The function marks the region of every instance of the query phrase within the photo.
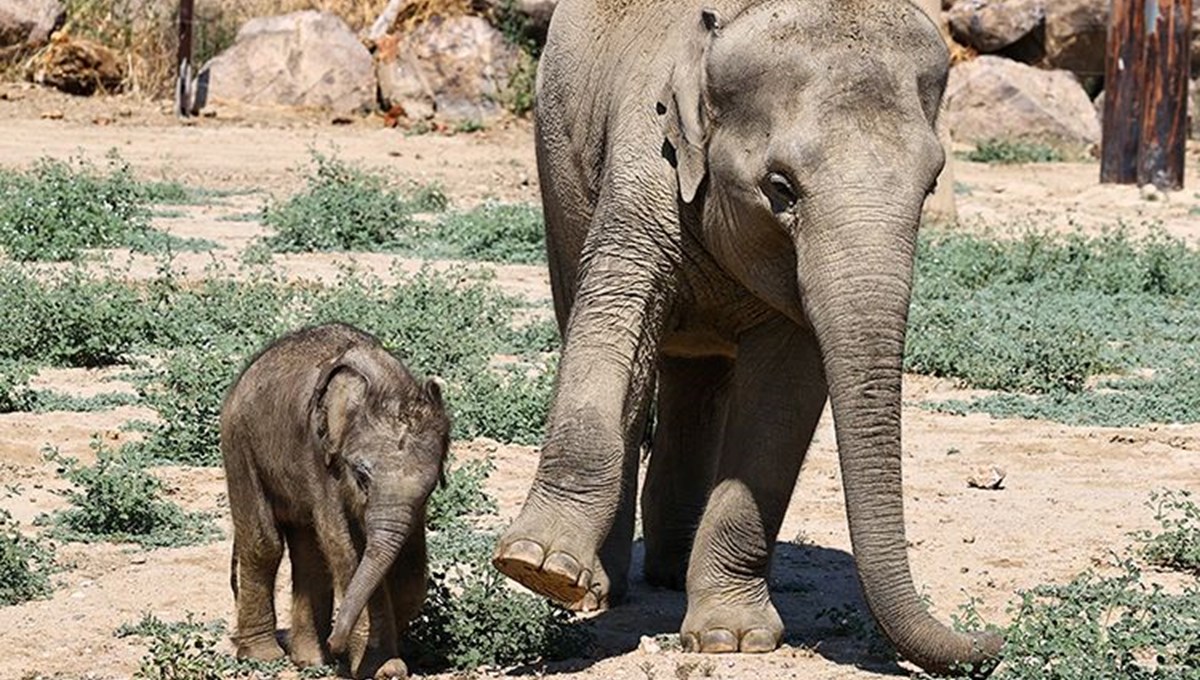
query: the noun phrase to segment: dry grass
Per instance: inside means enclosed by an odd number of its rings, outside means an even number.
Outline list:
[[[116,50],[123,60],[126,74],[125,90],[153,98],[169,97],[173,86],[175,63],[178,2],[174,0],[67,0],[67,20],[63,30],[71,35],[96,40]],[[386,4],[388,0],[196,0],[193,45],[193,61],[202,64],[232,43],[239,28],[249,19],[311,9],[331,12],[342,18],[354,31],[362,31],[370,26]],[[483,0],[412,0],[396,22],[399,29],[408,30],[434,15],[450,16],[486,13],[492,4]]]

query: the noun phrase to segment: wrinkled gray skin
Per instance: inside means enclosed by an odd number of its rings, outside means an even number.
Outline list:
[[[901,485],[901,363],[920,209],[944,162],[934,125],[948,70],[947,49],[927,16],[905,0],[680,0],[562,0],[555,11],[538,75],[536,139],[556,311],[566,342],[538,471],[523,510],[499,541],[494,563],[501,571],[539,593],[582,609],[602,607],[625,591],[629,561],[638,448],[651,397],[657,385],[657,424],[642,501],[648,582],[686,589],[688,606],[681,633],[685,648],[706,652],[764,652],[778,647],[784,627],[770,600],[766,580],[776,536],[826,397],[832,400],[853,548],[866,600],[884,632],[905,657],[934,672],[962,663],[989,669],[1002,643],[996,636],[956,634],[931,617],[915,591],[907,559]]]
[[[424,603],[426,584],[425,502],[441,476],[448,443],[449,425],[439,388],[433,380],[421,384],[371,336],[347,325],[333,324],[296,331],[275,341],[250,364],[227,395],[221,414],[221,444],[235,535],[231,579],[237,608],[237,656],[267,660],[284,655],[275,637],[274,585],[285,542],[291,559],[293,592],[290,657],[301,666],[324,664],[332,655],[344,658],[353,677],[403,677],[408,673],[397,652],[398,639]],[[336,621],[332,617],[335,591],[341,600]]]

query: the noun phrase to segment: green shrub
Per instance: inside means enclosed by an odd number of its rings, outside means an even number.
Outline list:
[[[28,382],[33,372],[31,367],[22,362],[7,360],[0,360],[0,413],[28,410],[30,391],[28,387]]]
[[[967,154],[967,159],[974,162],[1005,164],[1043,163],[1048,162],[1061,162],[1066,160],[1062,152],[1051,146],[1042,143],[996,139],[991,139],[978,143],[976,148]]]
[[[127,246],[142,251],[155,252],[167,249],[211,249],[216,244],[198,239],[180,239],[150,229],[148,203],[177,198],[186,190],[174,183],[141,183],[134,179],[129,166],[114,150],[107,155],[105,168],[101,169],[85,159],[60,160],[42,157],[25,173],[7,173],[0,178],[0,242],[10,258],[17,260],[72,260],[78,258],[84,249]]]
[[[485,493],[483,486],[494,465],[488,459],[469,461],[460,465],[455,465],[452,457],[446,463],[445,484],[438,487],[429,498],[427,510],[427,526],[434,531],[443,531],[464,525],[473,516],[494,514],[497,508],[495,500]]]
[[[95,278],[81,269],[73,268],[63,273],[40,280],[11,264],[0,264],[0,285],[7,293],[0,297],[0,358],[18,359],[64,366],[91,367],[121,363],[144,344],[148,331],[139,293],[128,285],[111,278]]]
[[[1160,523],[1162,531],[1158,533],[1148,531],[1140,532],[1135,536],[1141,544],[1140,555],[1150,563],[1164,568],[1192,572],[1200,576],[1200,508],[1191,499],[1191,492],[1184,490],[1177,491],[1167,490],[1160,493],[1152,493],[1148,504],[1154,511],[1154,519]]]
[[[92,444],[98,460],[93,466],[83,466],[75,459],[63,456],[52,449],[46,459],[59,465],[61,475],[76,487],[63,492],[72,507],[39,517],[39,523],[51,525],[51,535],[64,540],[87,542],[103,541],[136,543],[145,547],[169,547],[207,543],[221,536],[210,514],[186,512],[178,506],[161,498],[164,488],[162,482],[148,473],[143,460],[130,446],[113,451],[95,439]]]
[[[494,509],[494,501],[482,493],[481,487],[490,466],[466,467],[458,481],[458,490],[452,493],[439,515],[439,529],[431,534],[429,543],[431,578],[430,590],[424,608],[408,634],[408,646],[423,667],[469,670],[483,666],[502,667],[578,656],[589,639],[584,630],[571,622],[571,615],[542,598],[513,589],[490,562],[496,536],[473,528],[469,519]]]
[[[193,614],[189,613],[183,622],[165,622],[150,614],[145,614],[139,623],[121,626],[116,632],[117,637],[137,636],[150,638],[149,648],[134,675],[138,680],[224,680],[247,677],[272,680],[291,667],[287,659],[265,662],[236,658],[217,650],[217,646],[224,631],[224,625],[220,622],[204,623],[196,621]]]
[[[1092,237],[1076,234],[1061,236],[1032,232],[1008,241],[954,231],[923,234],[919,243],[905,360],[906,371],[957,378],[969,386],[1005,392],[966,402],[943,402],[932,407],[953,412],[982,411],[999,416],[1043,417],[1070,423],[1129,425],[1147,422],[1194,422],[1200,415],[1200,363],[1192,350],[1200,338],[1200,254],[1160,232],[1137,241],[1118,231]]]
[[[216,466],[221,464],[219,445],[219,426],[221,406],[226,392],[236,378],[243,358],[240,351],[225,343],[219,342],[212,346],[184,346],[169,356],[161,368],[140,381],[139,392],[145,403],[157,411],[162,422],[150,428],[147,439],[134,446],[149,460],[199,466]]]
[[[1200,589],[1193,583],[1176,594],[1146,582],[1137,566],[1127,559],[1119,565],[1121,572],[1109,577],[1086,571],[1066,585],[1042,585],[1023,593],[1005,637],[1004,662],[992,677],[998,680],[1123,680],[1128,678],[1174,680],[1194,679],[1200,664]]]
[[[48,597],[51,591],[50,575],[55,571],[54,554],[53,548],[43,540],[27,536],[22,533],[18,524],[7,510],[0,509],[0,606],[17,604],[31,600]]]
[[[447,202],[444,194],[435,187],[420,188],[408,194],[391,187],[384,177],[367,172],[336,158],[313,152],[311,170],[305,190],[281,204],[264,209],[262,222],[277,231],[266,242],[276,252],[301,252],[347,250],[396,250],[406,245],[405,239],[420,239],[420,225],[413,217],[416,213],[444,211]]]
[[[445,215],[430,237],[444,250],[430,254],[442,257],[516,263],[539,263],[545,261],[544,224],[540,207],[526,204],[508,204],[487,202],[473,210]]]

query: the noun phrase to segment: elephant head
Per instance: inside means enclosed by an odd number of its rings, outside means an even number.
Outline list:
[[[997,636],[954,633],[929,615],[915,591],[907,558],[901,488],[901,371],[917,229],[925,197],[931,192],[945,159],[934,126],[948,72],[948,52],[936,27],[920,9],[904,0],[767,0],[728,17],[710,10],[689,21],[687,48],[673,67],[656,106],[666,143],[663,151],[676,170],[680,208],[709,252],[739,282],[774,309],[813,330],[820,346],[835,422],[853,548],[866,599],[878,623],[901,654],[929,670],[944,671],[956,666],[990,667],[1002,643]]]
[[[425,503],[442,475],[449,439],[449,423],[438,384],[431,379],[420,385],[381,346],[351,348],[325,368],[318,378],[309,409],[310,426],[330,473],[340,477],[343,499],[351,515],[360,519],[365,541],[364,553],[343,596],[329,641],[330,649],[336,654],[345,651],[347,639],[370,597],[378,587],[412,533],[424,530]]]

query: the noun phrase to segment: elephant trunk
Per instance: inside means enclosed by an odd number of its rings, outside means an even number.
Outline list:
[[[366,543],[363,555],[343,596],[328,644],[334,655],[345,652],[349,636],[372,595],[378,588],[414,529],[419,530],[414,519],[418,513],[414,513],[408,504],[392,504],[379,502],[367,510],[365,522],[365,533]]]
[[[996,635],[956,633],[936,620],[927,611],[915,590],[908,562],[902,496],[901,461],[901,377],[906,322],[911,289],[916,217],[913,211],[882,206],[872,210],[839,209],[825,213],[838,215],[797,240],[800,291],[822,350],[835,425],[853,551],[866,601],[883,632],[901,655],[933,673],[970,669],[982,675],[991,671],[1003,641]]]

